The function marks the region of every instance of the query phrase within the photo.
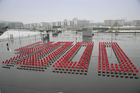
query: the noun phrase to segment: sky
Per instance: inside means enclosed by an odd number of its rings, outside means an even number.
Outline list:
[[[113,20],[117,19],[134,20],[140,20],[140,0],[0,0],[0,20],[7,21],[20,21],[24,23],[30,23],[43,22],[62,21],[65,19],[71,20],[72,18],[76,17],[79,19],[85,19],[90,20],[94,22],[104,22],[102,21],[111,19]]]

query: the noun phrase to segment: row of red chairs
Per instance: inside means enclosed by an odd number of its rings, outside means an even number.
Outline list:
[[[126,62],[125,58],[121,57],[123,56],[119,51],[117,47],[113,44],[112,43],[112,47],[116,54],[118,59],[119,59],[120,63],[119,67],[120,65],[120,71],[123,72],[127,72],[128,74],[129,71],[125,64],[125,60]],[[133,71],[132,70],[132,72],[133,72]]]
[[[83,53],[76,67],[76,69],[85,70],[87,71],[89,64],[90,57],[92,52],[93,47],[93,43],[92,42],[88,42],[86,48]]]
[[[115,51],[117,55],[120,60],[120,63],[123,67],[125,71],[125,72],[134,73],[138,73],[139,71],[138,70],[131,61],[126,55],[123,51],[119,46],[117,43],[114,43],[112,44]]]
[[[27,66],[34,67],[43,67],[44,65],[43,60],[33,60],[35,59],[31,60],[28,58],[27,59],[21,60],[20,61],[20,62],[15,65],[22,65],[20,66],[24,67],[22,66],[27,67],[25,66],[29,67]]]
[[[111,44],[109,42],[105,43],[106,42],[99,42],[99,58],[98,67],[98,71],[101,71],[101,67],[103,72],[107,71],[105,72],[108,72],[110,71],[109,61],[108,60],[106,48],[106,44]]]

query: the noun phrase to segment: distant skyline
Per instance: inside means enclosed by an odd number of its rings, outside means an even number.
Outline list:
[[[140,0],[0,0],[0,20],[5,21],[19,21],[25,23],[32,23],[45,22],[62,21],[65,19],[71,20],[75,17],[81,19],[90,20],[93,22],[102,22],[105,20],[114,20],[118,19],[133,20],[140,20]]]

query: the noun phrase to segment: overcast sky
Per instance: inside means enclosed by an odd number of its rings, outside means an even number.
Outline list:
[[[103,22],[103,20],[108,19],[120,19],[122,18],[128,20],[140,19],[140,0],[0,0],[0,20],[11,21],[21,21],[25,23],[42,22],[63,21],[61,20],[66,19],[71,19],[74,17],[76,17],[80,19],[85,19],[92,20],[95,22]]]

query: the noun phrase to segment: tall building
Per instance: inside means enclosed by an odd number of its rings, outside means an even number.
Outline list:
[[[58,21],[57,24],[57,26],[62,26],[61,21]]]
[[[68,26],[68,20],[66,19],[64,19],[63,25],[66,26]]]
[[[78,18],[73,18],[73,20],[72,20],[74,25],[77,25],[78,23]]]
[[[70,26],[74,26],[74,21],[70,21]]]

